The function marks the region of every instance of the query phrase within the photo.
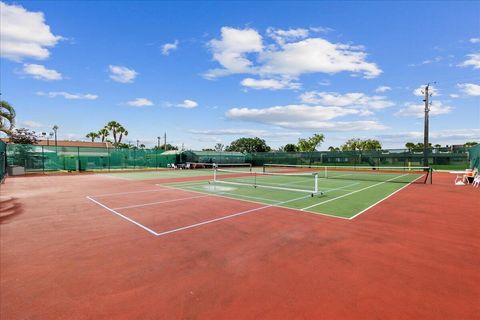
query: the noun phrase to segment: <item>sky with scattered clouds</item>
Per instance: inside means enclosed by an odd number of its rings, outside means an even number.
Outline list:
[[[423,88],[431,82],[431,143],[454,144],[480,139],[480,2],[265,2],[87,2],[0,1],[0,96],[17,108],[17,125],[46,133],[56,123],[60,138],[83,139],[88,132],[97,130],[110,120],[117,120],[130,131],[126,141],[139,141],[152,147],[165,131],[169,143],[193,149],[213,147],[217,142],[226,144],[242,136],[263,138],[274,148],[317,133],[325,133],[326,140],[321,149],[339,145],[349,138],[377,138],[388,148],[403,147],[406,141],[421,142],[423,132]]]

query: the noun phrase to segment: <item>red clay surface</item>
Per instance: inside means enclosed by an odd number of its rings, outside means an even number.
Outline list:
[[[155,189],[151,181],[127,181],[91,175],[79,176],[44,176],[7,179],[1,187],[0,264],[0,319],[480,319],[480,276],[478,270],[480,263],[480,188],[454,186],[452,175],[435,174],[434,185],[412,185],[351,221],[277,208],[264,209],[230,219],[159,237],[153,235],[85,198],[90,195]],[[177,214],[196,221],[199,215],[211,211],[212,215],[238,212],[256,205],[240,201],[208,197],[193,200]],[[131,194],[102,200],[116,206],[160,199],[147,195]],[[173,205],[166,211],[158,206],[158,218],[165,214],[175,223]],[[134,211],[137,219],[155,219],[150,208],[146,218]],[[160,219],[152,225],[160,229],[165,219]],[[170,199],[185,195],[173,192]]]

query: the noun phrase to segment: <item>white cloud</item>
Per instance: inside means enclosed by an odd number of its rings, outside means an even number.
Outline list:
[[[391,90],[391,87],[387,86],[380,86],[376,88],[375,91],[375,92],[379,93],[383,93]]]
[[[473,53],[466,56],[470,58],[466,60],[460,64],[459,65],[459,66],[464,67],[472,66],[474,70],[475,69],[480,69],[480,53]]]
[[[318,26],[320,27],[311,27],[310,30],[314,32],[321,33],[326,33],[334,31],[334,29],[328,27],[324,27]]]
[[[187,99],[183,101],[183,103],[177,105],[177,107],[178,107],[189,109],[197,108],[198,104],[197,102],[192,100]]]
[[[424,118],[424,108],[425,108],[424,104],[407,103],[402,109],[395,113],[396,116],[404,116],[409,117]],[[443,105],[441,101],[436,101],[430,106],[430,110],[429,115],[432,116],[447,114],[451,112],[453,108],[447,105]]]
[[[281,80],[273,79],[260,79],[246,78],[241,81],[241,85],[247,88],[260,90],[261,89],[275,90],[286,89],[297,89],[301,88],[301,83],[294,82],[288,79],[279,79]]]
[[[393,106],[395,104],[388,100],[383,96],[369,96],[362,93],[349,93],[343,94],[332,92],[321,92],[311,91],[303,93],[300,97],[300,100],[305,103],[312,104],[318,104],[328,106],[373,109],[381,109]]]
[[[274,45],[264,44],[262,36],[255,29],[238,29],[227,27],[222,27],[220,40],[214,39],[210,41],[210,47],[213,53],[213,59],[223,67],[209,70],[204,76],[208,79],[234,74],[253,74],[267,76],[279,76],[291,78],[297,78],[303,74],[314,73],[322,73],[333,74],[344,71],[350,72],[354,74],[363,74],[365,78],[375,78],[382,72],[375,63],[366,62],[367,55],[362,46],[338,43],[333,43],[321,38],[307,38],[309,30],[303,29],[280,30],[269,28],[266,33],[277,41]]]
[[[303,39],[309,36],[309,30],[301,28],[285,30],[272,28],[268,28],[267,31],[267,35],[278,43],[278,44],[283,45],[284,43],[293,41],[299,39]]]
[[[51,98],[54,98],[59,96],[69,100],[96,100],[98,97],[98,95],[90,94],[75,94],[64,92],[50,92],[46,93],[41,91],[36,93],[38,94],[36,95],[43,96],[47,96]]]
[[[60,80],[62,79],[62,75],[58,72],[56,70],[50,69],[45,68],[45,66],[36,64],[24,64],[23,67],[23,73],[27,75],[31,76],[36,79],[43,80],[47,80],[51,81],[56,80]]]
[[[327,79],[323,79],[325,80],[320,80],[322,81],[318,82],[319,85],[324,86],[329,86],[331,84],[330,80]]]
[[[421,85],[413,91],[413,94],[416,96],[424,97],[424,92],[426,85]],[[440,96],[439,90],[435,87],[436,86],[431,85],[429,87],[429,93],[433,96]]]
[[[373,63],[366,62],[366,53],[361,51],[360,47],[342,43],[335,44],[321,38],[310,38],[300,41],[283,45],[280,50],[272,50],[263,52],[259,59],[262,64],[261,72],[265,74],[271,74],[286,75],[294,77],[310,73],[322,73],[333,74],[345,71],[357,74],[363,74],[365,78],[375,78],[383,72]]]
[[[209,42],[210,47],[213,53],[213,58],[224,68],[209,70],[204,76],[208,79],[212,79],[221,76],[237,73],[252,73],[252,62],[246,57],[247,53],[257,53],[263,50],[262,38],[254,29],[238,29],[227,27],[221,27],[221,40],[214,39]]]
[[[457,84],[457,87],[463,92],[468,95],[473,96],[480,96],[480,85],[469,83],[464,83],[462,84]]]
[[[39,60],[48,58],[50,53],[47,48],[55,46],[62,38],[51,33],[49,26],[45,23],[44,14],[41,12],[34,12],[28,11],[20,5],[11,5],[0,2],[0,56],[16,61],[21,61],[25,58],[30,58]]]
[[[27,128],[38,128],[43,127],[43,124],[39,122],[31,120],[27,120],[20,123]]]
[[[450,94],[449,96],[452,98],[458,98],[461,97],[457,94]]]
[[[238,135],[251,136],[276,137],[290,137],[294,136],[295,137],[300,135],[302,133],[298,132],[285,131],[275,132],[264,130],[254,129],[235,128],[231,129],[211,129],[205,130],[193,129],[189,130],[190,133],[203,135],[216,136],[229,136],[233,135],[238,136]]]
[[[153,102],[148,99],[144,98],[137,98],[133,100],[127,102],[127,105],[135,107],[153,106],[154,105]]]
[[[480,43],[480,38],[472,38],[468,40],[470,41],[469,42],[476,44],[476,43]]]
[[[162,46],[162,54],[165,55],[169,55],[171,51],[173,51],[177,49],[179,41],[177,40],[176,40],[172,43],[167,43]]]
[[[430,141],[434,143],[449,144],[457,142],[464,143],[467,141],[471,141],[480,140],[480,129],[447,129],[449,130],[430,131],[429,134]],[[412,131],[410,132],[402,132],[390,134],[378,135],[377,137],[383,141],[390,142],[398,142],[403,144],[410,139],[413,142],[417,142],[423,141],[423,131]]]
[[[131,83],[136,78],[138,74],[135,70],[122,66],[109,65],[109,69],[110,73],[109,77],[113,80],[117,82],[124,83]]]
[[[360,110],[337,107],[309,106],[307,105],[289,105],[285,106],[278,106],[260,109],[252,108],[233,108],[227,111],[226,117],[233,120],[238,120],[273,125],[285,128],[296,129],[312,129],[341,131],[385,129],[385,126],[375,121],[354,121],[332,122],[329,120],[344,116],[361,114]]]

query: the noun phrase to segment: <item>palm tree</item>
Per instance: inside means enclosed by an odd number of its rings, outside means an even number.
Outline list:
[[[99,137],[101,138],[101,142],[104,143],[106,138],[110,133],[108,129],[105,127],[101,129],[98,132]]]
[[[4,132],[5,134],[10,135],[15,125],[15,118],[16,114],[14,108],[7,102],[2,100],[1,102],[0,100],[0,132]]]
[[[121,141],[123,137],[123,136],[127,136],[128,135],[128,131],[122,126],[120,125],[117,129],[117,133],[121,134],[119,136],[118,143],[121,143]]]
[[[97,137],[98,139],[99,135],[97,132],[91,132],[86,135],[87,138],[91,138],[91,141],[94,142]]]
[[[118,141],[117,140],[117,132],[119,127],[121,127],[121,126],[118,122],[114,121],[109,121],[105,127],[105,129],[109,130],[112,133],[114,140],[115,145]]]

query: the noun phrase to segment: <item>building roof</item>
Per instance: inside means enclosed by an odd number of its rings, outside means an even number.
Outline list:
[[[57,146],[62,147],[85,147],[112,148],[113,146],[111,143],[107,142],[102,143],[102,142],[80,141],[61,140],[57,140]],[[37,144],[35,145],[44,146],[55,146],[55,141],[53,140],[37,140]],[[11,143],[9,138],[2,138],[2,139],[6,144]]]

